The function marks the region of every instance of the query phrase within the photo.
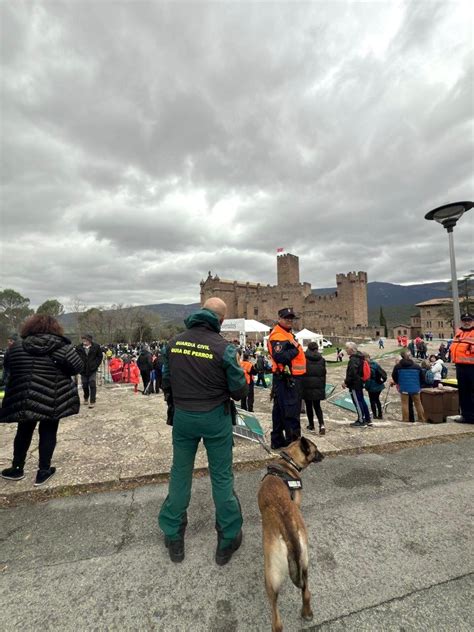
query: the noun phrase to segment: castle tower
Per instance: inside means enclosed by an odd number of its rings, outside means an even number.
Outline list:
[[[346,312],[353,324],[368,327],[367,288],[367,272],[358,272],[349,272],[347,275],[343,274],[336,274],[338,300],[340,301],[340,308],[342,312]]]
[[[299,258],[296,256],[291,254],[277,255],[277,286],[300,284],[299,273]]]

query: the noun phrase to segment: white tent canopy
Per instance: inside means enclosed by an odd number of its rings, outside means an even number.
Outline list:
[[[236,331],[248,333],[265,333],[271,330],[269,327],[255,320],[249,319],[225,319],[222,324],[221,329],[223,331]]]
[[[230,332],[235,331],[239,332],[239,338],[241,346],[245,346],[246,340],[246,334],[253,333],[265,333],[271,330],[269,327],[255,320],[249,319],[225,319],[221,326],[221,332]]]
[[[245,320],[245,333],[265,333],[270,331],[270,327],[269,327],[264,324],[252,319],[248,320]]]
[[[298,341],[304,348],[311,342],[317,342],[320,347],[323,340],[323,335],[315,333],[307,329],[304,329],[294,335]]]

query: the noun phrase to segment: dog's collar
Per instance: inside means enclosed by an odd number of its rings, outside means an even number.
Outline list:
[[[299,472],[301,472],[303,468],[296,464],[294,460],[285,451],[281,451],[280,454],[281,458],[294,468]]]

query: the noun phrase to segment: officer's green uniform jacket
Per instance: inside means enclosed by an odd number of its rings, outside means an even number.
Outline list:
[[[242,524],[240,504],[233,488],[232,455],[232,421],[228,403],[230,398],[239,400],[247,394],[247,386],[244,373],[237,360],[235,347],[227,342],[220,334],[220,324],[217,316],[211,310],[201,309],[185,319],[186,330],[171,341],[164,356],[163,369],[163,389],[167,392],[171,391],[175,408],[173,420],[173,461],[168,495],[160,511],[159,525],[168,538],[177,539],[188,521],[186,511],[190,500],[194,459],[199,442],[203,440],[207,452],[216,514],[216,526],[219,536],[219,547],[224,548],[230,544],[240,531]]]
[[[170,342],[164,359],[162,377],[162,386],[165,391],[171,387],[175,408],[188,411],[208,411],[230,399],[239,400],[245,397],[247,388],[244,374],[236,356],[236,348],[220,335],[220,323],[215,313],[206,309],[201,309],[188,317],[185,321],[187,331],[177,336]]]

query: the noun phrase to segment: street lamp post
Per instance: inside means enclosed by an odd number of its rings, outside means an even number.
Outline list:
[[[474,203],[470,201],[464,201],[447,204],[439,207],[429,212],[425,215],[425,219],[430,220],[434,220],[442,224],[448,233],[451,270],[451,278],[453,302],[454,326],[454,332],[460,327],[460,311],[458,289],[455,256],[453,234],[454,227],[463,214],[473,207]]]

